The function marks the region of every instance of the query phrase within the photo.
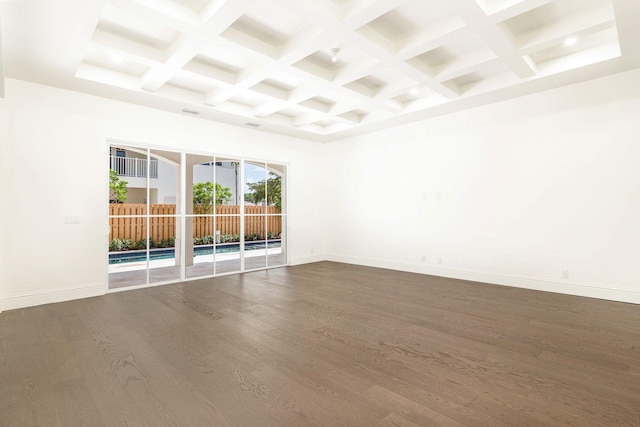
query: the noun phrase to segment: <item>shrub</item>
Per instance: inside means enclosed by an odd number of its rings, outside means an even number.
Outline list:
[[[109,251],[118,251],[122,250],[122,244],[120,239],[115,238],[109,242]]]
[[[134,249],[138,249],[138,250],[147,248],[147,240],[145,239],[141,239],[137,241],[136,241],[134,245],[133,246]],[[158,246],[153,238],[149,238],[149,248],[154,248]]]
[[[109,242],[109,251],[120,251],[129,250],[131,247],[131,240],[127,239],[119,239],[115,238]]]
[[[224,234],[220,235],[220,243],[224,243],[237,242],[239,241],[239,235],[229,234]]]
[[[173,237],[168,238],[170,239],[163,239],[159,242],[157,242],[157,247],[162,248],[167,248],[174,247],[175,245],[175,238]]]

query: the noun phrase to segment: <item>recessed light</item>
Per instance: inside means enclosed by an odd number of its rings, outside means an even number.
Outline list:
[[[564,45],[567,46],[572,46],[576,44],[577,40],[577,38],[575,37],[571,37],[566,39],[565,38]]]
[[[414,87],[410,89],[409,93],[412,95],[416,95],[418,92],[418,88],[416,87]]]
[[[118,54],[114,54],[112,55],[111,56],[111,61],[118,64],[123,62],[123,60],[124,60],[122,56]]]
[[[330,58],[331,62],[336,63],[338,60],[338,54],[340,53],[340,49],[338,48],[332,48],[329,53],[330,53]]]

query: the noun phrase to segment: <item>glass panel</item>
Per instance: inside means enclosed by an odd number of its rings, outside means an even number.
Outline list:
[[[180,223],[177,208],[180,191],[180,185],[179,166],[181,158],[179,153],[157,150],[150,150],[150,158],[148,167],[149,185],[149,211],[150,215],[149,228],[149,253],[150,283],[175,281],[180,279],[180,270],[179,259],[176,259],[175,242],[179,234],[179,227]]]
[[[179,153],[157,150],[150,150],[149,177],[149,203],[157,206],[155,214],[162,214],[173,215],[177,214],[176,207],[179,202],[180,186],[180,178],[179,173],[180,157]],[[154,209],[152,209],[150,214],[154,215]]]
[[[109,289],[122,287],[147,284],[147,273],[149,256],[147,244],[148,226],[147,218],[149,193],[147,183],[150,161],[147,149],[139,149],[128,147],[111,147],[111,155],[109,161],[109,219],[110,225],[109,248]]]
[[[266,267],[266,242],[265,238],[266,234],[266,216],[261,215],[259,216],[245,216],[245,239],[244,248],[245,270],[252,270]]]
[[[147,284],[147,264],[148,256],[146,244],[146,217],[138,216],[128,216],[126,217],[110,217],[109,254],[108,275],[109,289],[138,285]],[[127,207],[127,204],[110,204],[110,208],[120,208]],[[145,211],[138,206],[124,211]]]
[[[260,215],[266,213],[266,207],[269,195],[267,191],[267,171],[265,163],[253,162],[246,161],[244,171],[244,187],[245,215]]]
[[[214,157],[188,154],[187,159],[187,185],[186,210],[189,215],[186,219],[185,258],[185,277],[189,278],[210,276],[214,274],[213,248],[215,200],[215,167]]]
[[[157,217],[150,217],[149,252],[150,283],[172,281],[180,280],[180,273],[179,260],[176,259],[175,247],[177,222],[176,216],[159,216]],[[149,205],[152,212],[158,205]]]
[[[240,200],[239,169],[240,161],[236,159],[220,158],[215,158],[215,181],[218,185],[216,187],[216,205],[225,205],[240,206]]]
[[[114,252],[109,252],[109,289],[113,289],[138,285],[143,285],[147,283],[147,260],[148,258],[146,250],[130,250],[132,251]]]
[[[216,240],[215,273],[218,274],[240,271],[240,235],[240,215],[216,215]],[[237,206],[225,206],[224,209],[237,211]]]
[[[267,164],[268,178],[267,184],[270,202],[267,212],[268,216],[267,223],[267,266],[278,266],[286,264],[286,239],[284,238],[285,224],[286,217],[282,215],[285,211],[286,205],[285,195],[286,177],[286,166],[277,164]]]
[[[186,277],[189,278],[211,276],[214,274],[214,252],[215,236],[214,217],[207,215],[186,218],[187,234],[191,230],[192,239],[186,242],[185,258],[186,272]]]
[[[267,266],[278,266],[286,264],[286,258],[283,234],[284,228],[285,230],[283,216],[279,215],[269,215],[267,218]]]
[[[187,205],[191,205],[192,211],[194,215],[214,215],[216,195],[215,176],[215,163],[213,157],[194,155],[189,155],[187,158],[191,169],[187,173],[187,180],[192,187],[192,198],[187,197]]]
[[[138,149],[118,147],[111,147],[109,161],[109,203],[114,204],[130,203],[135,204],[146,203],[146,175],[148,163],[146,149]]]
[[[267,213],[276,214],[285,213],[286,204],[284,198],[286,181],[285,183],[285,165],[269,164],[267,166],[268,173],[267,184],[267,188],[269,204],[268,205],[273,208]]]
[[[286,264],[285,244],[282,233],[286,219],[284,194],[285,166],[259,162],[192,154],[186,154],[185,174],[187,179],[182,182],[181,169],[182,154],[173,152],[153,149],[113,146],[110,153],[109,164],[110,191],[109,288],[164,282],[174,282],[181,279],[181,269],[184,268],[186,277],[202,277]],[[244,245],[240,245],[240,221],[244,221]],[[180,201],[183,196],[186,200],[185,211],[179,212]],[[181,222],[184,215],[186,235],[182,235]],[[245,206],[244,212],[239,211],[242,202]]]

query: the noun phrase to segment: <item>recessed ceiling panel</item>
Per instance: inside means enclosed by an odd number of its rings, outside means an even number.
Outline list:
[[[161,23],[154,20],[141,20],[136,15],[120,9],[114,6],[108,5],[105,9],[96,29],[104,31],[148,46],[157,49],[167,49],[171,43],[177,39],[179,32]]]
[[[210,0],[172,0],[176,3],[197,13],[201,13],[206,6],[210,3]]]
[[[182,72],[178,72],[166,83],[179,88],[201,94],[205,94],[217,87],[207,79],[199,78],[193,76],[193,75]]]
[[[77,77],[94,81],[93,85],[76,84],[103,93],[105,84],[127,90],[113,91],[115,97],[128,93],[148,105],[156,94],[158,108],[182,110],[186,98],[193,109],[200,102],[204,112],[197,117],[224,120],[231,114],[269,125],[262,128],[327,140],[368,131],[387,123],[399,123],[490,102],[640,66],[640,44],[636,22],[628,17],[640,15],[638,0],[303,0],[157,0],[110,0],[96,3],[92,10],[87,2],[86,23],[68,22],[66,27],[47,28],[48,34],[70,34],[66,45],[59,46],[57,53],[72,49],[67,65],[50,49],[32,49],[24,54],[41,51],[41,68],[60,67],[50,76],[61,76],[73,69]],[[15,59],[15,48],[6,57],[9,70],[14,64],[39,64],[38,60]],[[11,9],[0,6],[4,22],[12,22]],[[33,25],[19,34],[32,34],[42,29]],[[75,79],[67,79],[57,84],[74,86]],[[22,76],[37,75],[23,66]],[[595,65],[615,59],[607,68]],[[24,38],[25,46],[36,39]],[[452,108],[434,108],[449,103]],[[550,78],[562,72],[562,79]]]

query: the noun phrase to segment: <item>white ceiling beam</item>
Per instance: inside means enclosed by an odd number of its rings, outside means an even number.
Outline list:
[[[217,33],[223,30],[228,22],[232,22],[239,18],[245,11],[259,0],[212,0],[204,7],[200,17],[201,21],[206,28]]]
[[[159,66],[163,63],[165,59],[163,51],[145,45],[125,38],[112,33],[97,29],[91,41],[91,46],[95,46],[99,50],[119,55],[126,59],[153,67],[154,66]]]
[[[362,118],[361,116],[353,112],[346,112],[341,114],[341,118],[342,117],[346,120],[353,123],[354,124],[356,124],[360,122]]]
[[[140,91],[140,78],[101,67],[85,63],[81,63],[78,68],[75,74],[75,77],[88,80],[99,82],[110,86],[114,86],[134,91]]]
[[[388,39],[369,27],[363,25],[387,13],[402,4],[402,0],[355,0],[349,4],[350,10],[340,27],[339,33],[342,38],[355,45],[365,52],[377,58],[381,58],[383,63],[422,85],[428,86],[432,90],[448,98],[455,98],[459,94],[449,88],[438,83],[418,69],[405,62],[397,56],[398,47]]]
[[[244,70],[238,78],[236,86],[239,89],[219,90],[217,89],[206,95],[206,103],[213,106],[218,105],[230,99],[242,91],[248,89],[261,81],[266,79],[275,72],[282,72],[294,75],[300,77],[315,89],[316,93],[321,93],[329,91],[335,92],[341,97],[354,97],[362,101],[367,101],[372,105],[387,110],[394,111],[390,106],[376,100],[361,93],[342,86],[337,86],[331,82],[332,76],[326,72],[325,78],[319,77],[309,70],[305,71],[299,68],[302,65],[313,65],[307,62],[300,64],[296,67],[292,67],[288,64],[261,53],[256,52],[241,45],[237,45],[230,40],[221,38],[217,41],[231,49],[241,49],[249,55],[256,57],[256,65]],[[317,69],[318,73],[323,69]]]
[[[334,115],[340,115],[352,112],[360,108],[367,108],[370,104],[366,102],[362,102],[357,100],[347,99],[340,101],[336,102],[329,112]]]
[[[401,73],[414,80],[418,83],[427,86],[432,90],[448,98],[455,98],[459,94],[439,84],[429,76],[424,74],[423,72],[404,61],[400,60],[397,56],[374,43],[369,42],[367,38],[361,34],[355,33],[351,38],[351,42],[362,50],[379,59],[389,67],[393,68]]]
[[[135,0],[109,0],[107,7],[117,7],[119,11],[128,14],[131,18],[150,23],[165,26],[181,33],[190,34],[196,28],[195,23],[188,23],[172,15],[168,15],[154,8],[150,8]]]
[[[517,47],[522,50],[531,51],[531,47],[553,39],[557,39],[580,33],[589,32],[590,28],[595,32],[615,25],[615,19],[613,13],[609,8],[603,7],[599,8],[587,8],[579,14],[564,19],[560,22],[553,23],[545,26],[534,31],[519,35],[515,40]]]
[[[410,65],[395,56],[395,46],[376,32],[367,27],[360,28],[360,33],[345,24],[322,15],[315,10],[308,8],[306,3],[295,0],[282,0],[291,8],[304,19],[313,24],[320,26],[340,40],[349,45],[355,46],[362,51],[380,60],[389,66],[437,92],[449,98],[458,97],[457,93],[439,84]],[[378,7],[375,1],[363,0],[362,3],[372,10],[379,12],[395,5],[395,0],[383,1],[383,7]],[[369,37],[373,37],[378,41],[373,43]]]
[[[270,100],[256,107],[255,107],[252,113],[253,117],[263,118],[276,113],[283,110],[284,110],[292,105],[285,101],[276,101]]]
[[[443,25],[435,25],[432,27],[423,29],[415,34],[410,35],[400,42],[396,44],[397,48],[397,55],[399,59],[406,60],[445,45],[454,41],[468,36],[469,32],[464,23],[456,17],[446,21]]]
[[[375,59],[368,57],[365,59],[348,64],[340,69],[336,74],[332,82],[339,85],[343,85],[367,76],[382,68],[387,68],[382,63]]]
[[[177,75],[179,75],[185,78],[192,80],[201,84],[204,86],[208,85],[213,86],[217,88],[229,88],[233,87],[233,84],[224,83],[220,80],[211,78],[205,75],[195,72],[191,71],[185,67],[184,69],[180,70]]]
[[[297,88],[290,92],[289,97],[285,100],[280,101],[280,100],[271,99],[263,105],[259,106],[254,109],[254,115],[257,117],[264,117],[282,110],[293,107],[300,109],[302,108],[299,104],[315,96],[317,92],[304,88]]]
[[[249,89],[267,78],[273,73],[275,61],[270,64],[265,66],[264,64],[257,64],[242,71],[237,77],[235,85],[227,90],[217,93],[207,94],[206,99],[206,103],[210,105],[217,105],[224,102],[241,93]],[[273,100],[279,100],[276,96]]]
[[[406,0],[353,0],[344,7],[347,9],[342,21],[348,27],[355,29],[359,28],[385,14],[401,5]]]
[[[394,16],[401,18],[409,11],[408,7],[394,11],[399,5],[430,8],[418,0],[271,0],[278,9],[283,6],[294,13],[281,16],[267,9],[259,17],[252,7],[256,2],[268,7],[269,0],[198,0],[191,4],[204,6],[198,11],[185,6],[187,0],[104,0],[119,13],[105,16],[106,21],[118,25],[118,19],[124,19],[124,32],[98,30],[91,46],[101,50],[89,54],[99,62],[111,52],[120,52],[127,62],[149,66],[142,79],[113,71],[100,72],[84,63],[79,72],[98,81],[114,80],[116,87],[130,87],[137,82],[139,88],[155,91],[164,99],[206,99],[206,103],[215,107],[209,110],[231,111],[244,117],[272,117],[266,120],[292,121],[298,128],[325,135],[346,125],[367,124],[456,99],[462,86],[465,95],[483,94],[540,76],[532,57],[550,69],[564,60],[581,63],[586,46],[579,45],[580,52],[569,59],[556,49],[537,54],[541,50],[558,47],[565,35],[589,35],[595,52],[615,26],[613,18],[603,18],[598,5],[586,5],[577,12],[565,7],[545,7],[540,13],[549,13],[548,23],[524,34],[517,31],[533,26],[533,22],[521,25],[522,14],[553,2],[549,0],[449,0],[446,5],[455,15],[423,26],[412,17],[405,18],[422,29],[403,38],[388,36],[371,22],[383,16],[393,25]],[[172,34],[173,29],[180,35],[165,52],[136,41],[136,31],[152,40],[167,40]],[[207,95],[166,85],[175,76],[196,87],[212,87]],[[219,66],[193,60],[205,46]],[[341,47],[343,55],[335,65],[328,62],[328,52],[331,47]],[[274,29],[281,44],[260,36],[262,25]],[[464,37],[480,38],[484,47],[473,50]],[[225,58],[216,55],[216,46],[234,53]],[[513,25],[514,37],[504,20],[520,17]],[[419,87],[420,95],[406,96],[412,87]],[[240,25],[232,25],[243,15],[252,16]],[[629,5],[628,0],[611,0],[617,5]],[[236,96],[252,94],[256,97],[249,101]],[[296,25],[295,17],[306,24],[302,30]],[[316,52],[327,53],[327,58],[317,58]],[[417,57],[440,47],[434,54]],[[415,97],[422,97],[414,102],[401,102]],[[626,9],[624,16],[638,11]]]
[[[465,74],[464,70],[469,69],[473,69],[480,65],[490,62],[502,62],[501,58],[498,58],[494,52],[483,44],[479,48],[467,51],[465,54],[450,61],[438,67],[434,76],[439,81],[443,81],[452,78],[447,76],[456,75],[461,75]]]
[[[233,87],[236,82],[236,75],[195,61],[191,61],[183,67],[183,71],[187,72],[200,78],[205,78],[217,86],[226,87]]]
[[[319,112],[309,112],[299,116],[294,119],[294,126],[298,127],[311,124],[320,121],[324,118],[323,114]]]
[[[183,67],[195,57],[206,45],[208,40],[201,37],[191,37],[186,34],[182,34],[171,45],[167,53],[168,60],[161,66],[152,67],[142,78],[142,88],[153,91],[157,90],[175,75],[177,71]],[[208,18],[197,31],[201,35],[202,31],[211,36],[218,35],[225,30],[244,13],[246,6],[254,2],[256,0],[237,0],[217,5],[214,13],[209,13]],[[167,7],[164,0],[135,0],[144,4],[152,2],[157,10],[161,6],[163,14]],[[194,26],[198,28],[199,17]],[[176,5],[172,0],[166,0],[171,4]]]
[[[521,79],[529,78],[535,76],[535,66],[523,57],[508,36],[493,24],[482,9],[475,0],[449,0],[448,4],[467,24],[469,28],[474,31],[481,40],[501,58],[504,63]]]
[[[156,91],[169,80],[201,51],[205,45],[201,42],[189,40],[186,35],[180,35],[171,45],[168,51],[168,59],[162,64],[150,68],[145,74],[142,79],[142,83],[141,88],[147,90]]]
[[[278,56],[278,60],[288,64],[293,64],[303,59],[317,51],[322,49],[331,44],[332,37],[317,27],[311,27],[302,33],[280,47],[280,51]]]
[[[196,12],[178,3],[171,0],[132,0],[147,8],[155,11],[164,15],[169,16],[191,25],[195,26],[199,24],[200,18]]]
[[[530,54],[549,48],[562,45],[567,37],[572,36],[581,38],[593,34],[611,29],[615,29],[616,25],[614,20],[592,26],[588,26],[580,30],[575,30],[575,28],[570,32],[563,31],[562,33],[554,32],[554,34],[548,33],[544,36],[537,37],[521,47],[520,50],[522,54]]]
[[[514,17],[522,14],[534,9],[552,2],[553,0],[526,0],[524,1],[518,1],[508,6],[493,13],[489,13],[489,21],[495,24],[502,22]]]
[[[498,65],[502,63],[501,58],[492,57],[484,60],[475,62],[466,61],[456,67],[449,67],[437,75],[437,81],[444,82],[475,72],[480,71],[489,67]]]

